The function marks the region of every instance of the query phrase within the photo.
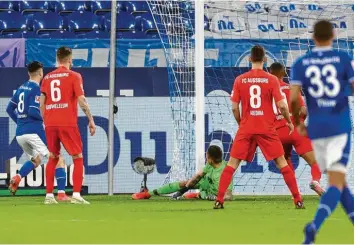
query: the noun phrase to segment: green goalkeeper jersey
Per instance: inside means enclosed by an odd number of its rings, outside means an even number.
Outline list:
[[[199,187],[200,191],[207,195],[217,195],[218,191],[220,178],[223,171],[227,164],[227,162],[223,161],[219,167],[215,168],[214,167],[207,163],[203,170],[204,176],[198,184],[199,184],[198,189]],[[233,181],[232,181],[228,188],[228,190],[232,190],[233,188]]]

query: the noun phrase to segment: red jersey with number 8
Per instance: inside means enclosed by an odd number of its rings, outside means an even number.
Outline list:
[[[252,134],[266,134],[272,132],[276,132],[275,127],[275,113],[273,107],[273,100],[277,102],[283,99],[283,98],[280,92],[280,86],[277,78],[274,76],[260,69],[254,69],[237,77],[234,83],[231,99],[232,102],[241,103],[242,111],[241,118],[241,122],[239,126],[239,131]]]
[[[77,121],[78,115],[77,100],[78,96],[84,95],[83,86],[83,81],[81,75],[78,73],[70,70],[65,67],[61,66],[52,72],[48,73],[44,78],[42,82],[41,88],[41,92],[45,94],[46,98],[44,116],[44,123],[46,127],[53,126],[78,126]]]

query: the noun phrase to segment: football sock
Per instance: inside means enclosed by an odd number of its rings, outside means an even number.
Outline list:
[[[64,168],[56,168],[55,172],[55,176],[57,181],[57,185],[58,193],[65,193],[66,177],[66,173]]]
[[[27,176],[35,167],[35,165],[30,161],[26,161],[23,165],[19,171],[19,174],[21,178],[23,178]]]
[[[233,175],[235,171],[236,170],[232,167],[228,165],[224,168],[224,169],[221,175],[220,180],[218,192],[217,197],[217,201],[222,202],[223,204],[224,200],[225,193],[232,180]]]
[[[173,183],[172,183],[164,185],[161,187],[152,191],[149,191],[149,194],[152,195],[161,195],[173,193],[179,191],[181,188],[179,182],[175,182]]]
[[[321,172],[317,163],[316,162],[310,165],[311,169],[312,180],[315,181],[319,182],[321,178]]]
[[[287,158],[286,160],[288,165],[291,169],[294,173],[295,172],[294,167],[290,158]]]
[[[293,198],[297,201],[301,199],[295,176],[294,173],[291,168],[288,165],[280,169],[280,171],[283,176],[285,182],[289,189],[292,194]]]
[[[74,164],[73,177],[73,192],[77,192],[80,193],[82,187],[83,179],[83,158],[77,158],[73,160]]]
[[[343,207],[352,223],[354,223],[354,197],[349,188],[346,186],[343,190],[340,200]]]
[[[337,188],[334,186],[329,186],[328,190],[321,196],[320,204],[319,204],[313,223],[314,224],[317,231],[318,231],[320,227],[327,217],[331,215],[331,214],[335,209],[337,205],[339,202],[341,195],[341,191]]]
[[[54,185],[54,181],[55,169],[57,164],[59,160],[59,158],[49,158],[48,162],[46,165],[46,193],[53,193]]]

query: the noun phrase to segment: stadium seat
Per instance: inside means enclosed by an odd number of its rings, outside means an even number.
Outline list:
[[[149,13],[147,13],[141,16],[137,16],[135,20],[135,27],[136,31],[141,32],[145,34],[147,38],[154,38],[158,37],[158,31],[155,25],[154,20],[151,14]]]
[[[6,11],[6,12],[9,11],[13,11],[15,10],[15,6],[13,2],[9,1],[0,1],[0,10],[1,12]]]
[[[89,4],[84,1],[58,1],[54,3],[54,11],[62,16],[70,14],[73,12],[78,11],[87,11],[90,9]]]
[[[75,34],[74,33],[62,30],[58,30],[56,31],[39,33],[35,35],[36,38],[40,38],[55,39],[72,39],[76,38]]]
[[[116,28],[117,32],[134,32],[135,30],[135,19],[133,16],[126,12],[120,12],[117,14],[116,23]],[[111,14],[107,14],[105,15],[104,24],[104,29],[109,32],[111,29]]]
[[[90,3],[90,8],[93,13],[97,15],[103,15],[108,13],[111,12],[111,1],[93,1],[91,2]]]
[[[79,12],[74,12],[71,14],[67,16],[69,25],[69,30],[72,32],[86,32],[100,29],[102,21],[100,17],[90,12],[77,11]]]
[[[121,4],[120,9],[133,15],[141,15],[149,11],[149,9],[148,5],[146,1],[123,1]]]
[[[83,39],[81,38],[88,39],[108,39],[110,38],[110,34],[108,32],[96,30],[97,31],[93,31],[82,33],[84,32],[78,33],[75,34],[76,38],[78,38]]]
[[[32,23],[32,28],[34,32],[39,33],[56,31],[57,30],[65,30],[67,27],[67,25],[63,18],[57,14],[52,12],[45,12],[41,13],[35,13],[31,15],[29,15],[27,22],[30,27]]]
[[[26,19],[24,16],[17,12],[13,11],[9,11],[7,12],[0,12],[0,33],[7,32],[13,32],[24,31],[28,29],[27,25],[26,24]]]
[[[49,2],[45,1],[19,1],[18,4],[18,9],[20,13],[25,14],[31,14],[37,12],[45,12],[50,10],[50,6]]]
[[[193,31],[193,29],[195,26],[195,12],[193,11],[187,11],[182,14],[183,17],[182,20],[184,23],[186,29],[187,27],[187,30]],[[205,15],[204,18],[204,30],[209,30],[209,20]]]
[[[20,31],[16,32],[3,32],[0,36],[0,38],[8,38],[12,39],[19,38],[32,38],[34,37],[34,33],[33,32],[25,31]]]

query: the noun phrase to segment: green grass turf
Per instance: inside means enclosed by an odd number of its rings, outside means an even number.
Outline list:
[[[111,197],[103,196],[88,196],[87,199],[93,204],[85,206],[68,204],[48,205],[43,205],[43,197],[8,197],[0,198],[0,214],[2,226],[0,230],[0,243],[176,243],[267,243],[300,244],[303,239],[302,231],[305,223],[312,218],[317,207],[318,197],[305,197],[306,210],[295,210],[290,197],[286,196],[266,196],[254,197],[236,196],[234,201],[226,203],[224,210],[212,210],[213,202],[207,201],[172,201],[167,198],[159,197],[154,197],[149,200],[132,201],[128,195]],[[317,239],[317,243],[326,244],[354,243],[354,235],[353,226],[345,215],[342,209],[339,207],[322,228]]]

